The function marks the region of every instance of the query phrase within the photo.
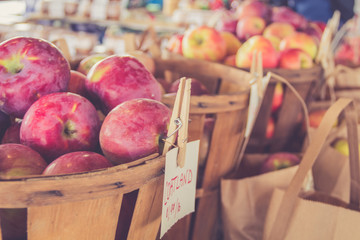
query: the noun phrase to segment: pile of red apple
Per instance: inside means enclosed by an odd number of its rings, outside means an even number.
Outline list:
[[[129,162],[160,151],[159,146],[167,131],[171,110],[161,102],[162,90],[160,84],[136,57],[128,56],[105,56],[90,64],[83,72],[71,70],[68,62],[58,48],[46,40],[34,38],[16,37],[0,43],[0,177],[39,174],[60,174],[89,171]]]
[[[251,66],[253,51],[262,52],[263,62],[263,67],[268,68],[301,69],[313,67],[319,44],[325,24],[321,22],[311,22],[304,17],[287,7],[274,7],[263,2],[259,1],[243,1],[238,7],[235,12],[229,12],[229,16],[224,16],[215,27],[201,26],[190,28],[183,34],[177,34],[170,37],[166,48],[171,52],[183,55],[184,57],[214,61],[241,68],[248,68]]]

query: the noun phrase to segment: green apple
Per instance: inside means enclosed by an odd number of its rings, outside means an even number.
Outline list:
[[[345,139],[340,139],[336,140],[333,146],[334,148],[342,154],[346,156],[349,156],[349,148],[348,141]],[[360,143],[359,145],[359,153],[360,151]]]

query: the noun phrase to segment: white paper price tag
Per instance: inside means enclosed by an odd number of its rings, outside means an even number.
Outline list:
[[[263,92],[262,96],[259,96],[258,91],[258,82],[255,83],[251,86],[249,103],[248,116],[246,128],[245,133],[245,137],[249,137],[258,114],[259,109],[262,102],[263,97],[267,88],[268,82],[269,84],[270,76],[268,75],[262,78],[262,86]]]
[[[178,148],[175,148],[169,151],[166,155],[164,188],[162,208],[161,229],[161,237],[180,219],[190,213],[195,212],[195,204],[196,184],[198,163],[199,147],[199,140],[187,143],[186,147],[185,164],[183,168],[178,167],[177,164]]]

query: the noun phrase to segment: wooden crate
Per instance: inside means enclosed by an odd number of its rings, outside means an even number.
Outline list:
[[[303,110],[300,102],[292,91],[284,85],[284,96],[282,104],[275,116],[275,125],[273,137],[269,138],[266,138],[266,128],[271,115],[271,109],[276,81],[272,78],[267,88],[263,102],[261,106],[260,111],[255,123],[246,151],[248,153],[260,153],[284,151],[299,152],[301,149],[303,137],[299,137],[299,130],[303,121]],[[295,70],[279,69],[266,69],[265,72],[272,72],[286,79],[297,91],[304,100],[307,105],[312,101],[318,90],[324,81],[322,67],[318,65],[310,69]]]
[[[251,79],[251,75],[247,72],[231,67],[216,63],[178,57],[165,60],[163,59],[156,59],[156,77],[172,76],[167,80],[172,81],[182,77],[189,77],[198,79],[205,84],[212,94],[211,95],[191,96],[190,111],[189,134],[189,141],[200,139],[200,150],[207,144],[204,140],[204,130],[206,119],[212,118],[214,125],[210,135],[209,150],[205,159],[200,163],[199,167],[195,213],[187,216],[174,225],[166,235],[162,239],[216,239],[216,227],[220,218],[219,210],[220,208],[220,195],[219,191],[220,179],[234,169],[237,161],[237,153],[243,139],[246,125],[249,100],[249,83]],[[174,95],[165,95],[163,99],[164,103],[170,106],[173,104]]]
[[[25,209],[27,213],[27,240],[85,239],[90,240],[107,239],[111,240],[118,239],[156,239],[160,223],[163,180],[164,157],[156,154],[128,164],[124,164],[109,168],[85,173],[51,176],[36,176],[6,179],[0,178],[0,208],[5,209],[14,208]],[[128,216],[129,209],[124,207],[124,199],[136,200],[136,196],[138,200]],[[0,228],[0,239],[2,239],[1,232],[6,230]],[[157,197],[161,201],[154,201]]]

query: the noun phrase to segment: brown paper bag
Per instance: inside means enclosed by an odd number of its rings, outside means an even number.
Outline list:
[[[354,105],[351,99],[340,99],[331,106],[324,117],[324,119],[314,135],[313,140],[305,152],[297,171],[289,186],[286,190],[276,189],[273,193],[266,217],[263,240],[278,240],[287,239],[291,240],[304,239],[310,240],[327,239],[337,239],[341,240],[352,239],[360,239],[360,231],[358,231],[358,224],[360,221],[359,203],[360,205],[360,188],[358,187],[360,182],[359,155],[357,131],[357,118]],[[302,185],[308,172],[312,167],[326,141],[335,120],[344,109],[346,109],[345,114],[350,152],[350,175],[351,179],[350,184],[350,204],[321,193],[315,192],[310,195],[308,193],[306,198],[300,194]]]
[[[221,179],[221,199],[224,239],[229,240],[257,240],[262,238],[262,235],[266,214],[272,193],[275,188],[286,188],[293,177],[297,169],[297,165],[289,168],[241,179]],[[263,159],[266,158],[265,154],[261,154]],[[246,155],[243,162],[247,162]]]

